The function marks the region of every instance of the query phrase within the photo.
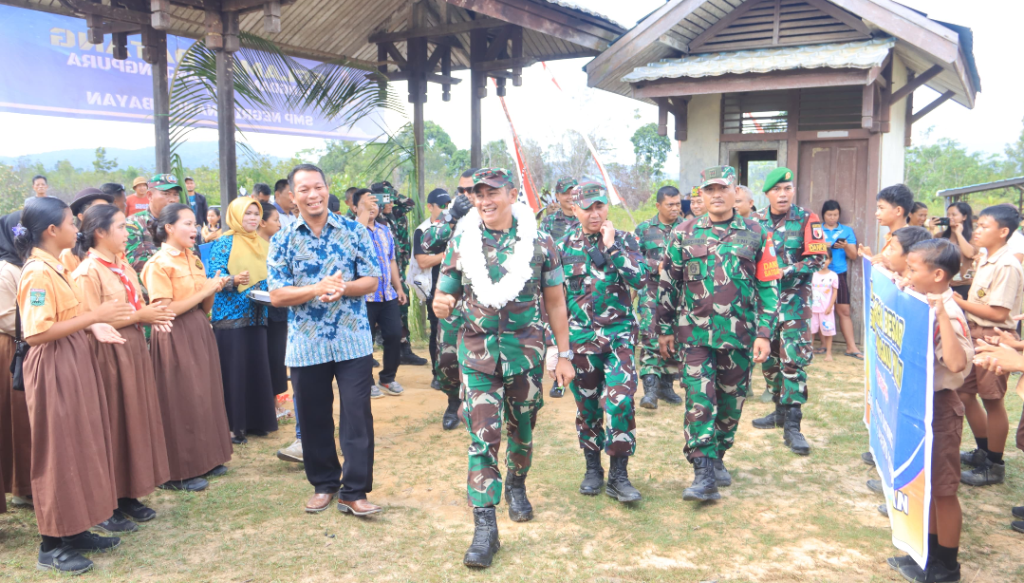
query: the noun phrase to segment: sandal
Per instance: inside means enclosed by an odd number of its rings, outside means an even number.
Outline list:
[[[826,352],[826,349],[823,348],[813,349],[813,353],[818,355],[827,353]]]
[[[864,357],[863,353],[859,352],[847,352],[843,355],[850,357],[860,360],[864,361]]]

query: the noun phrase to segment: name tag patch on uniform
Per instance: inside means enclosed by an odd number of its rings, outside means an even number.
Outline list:
[[[30,289],[29,297],[31,306],[45,306],[46,290],[42,289]]]
[[[579,255],[573,255],[569,256],[562,256],[562,264],[580,264],[585,263],[585,256]]]

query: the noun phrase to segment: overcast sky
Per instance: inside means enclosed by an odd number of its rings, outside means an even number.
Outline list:
[[[1024,76],[1021,72],[1020,23],[1024,21],[1024,2],[1017,0],[972,0],[968,11],[961,0],[902,0],[902,3],[928,13],[931,18],[971,27],[974,32],[974,50],[983,86],[972,111],[949,100],[914,127],[915,143],[923,143],[926,130],[934,125],[929,141],[951,136],[974,150],[998,153],[1021,133],[1024,112]],[[658,120],[655,107],[586,86],[586,76],[582,70],[588,59],[548,63],[564,91],[560,95],[539,64],[525,70],[523,87],[509,87],[506,101],[520,137],[548,144],[558,140],[568,130],[595,131],[608,140],[615,149],[610,155],[611,161],[632,162],[633,153],[629,138],[638,126]],[[20,114],[0,113],[0,125],[7,139],[0,141],[0,156],[19,156],[64,149],[106,147],[141,148],[153,145],[153,127],[144,124],[55,118]],[[438,84],[430,84],[425,117],[445,128],[459,148],[470,147],[468,80],[452,88],[452,101],[443,103]],[[628,27],[662,4],[665,0],[576,0]],[[245,137],[258,152],[286,158],[303,149],[323,147],[323,140],[250,133]],[[484,104],[483,129],[485,142],[510,137],[508,125],[492,87]],[[914,95],[919,108],[938,95],[925,87]],[[198,141],[217,140],[214,130],[196,130],[190,139]],[[386,119],[395,130],[406,120],[396,115]],[[404,83],[395,88],[405,102]],[[666,167],[678,167],[672,159]]]

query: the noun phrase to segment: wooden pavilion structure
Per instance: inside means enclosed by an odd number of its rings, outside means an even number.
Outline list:
[[[233,55],[239,48],[240,30],[267,38],[291,56],[322,61],[345,59],[375,67],[391,81],[407,81],[417,147],[423,148],[424,109],[428,82],[442,85],[442,100],[449,100],[451,88],[462,80],[452,76],[452,71],[471,70],[471,160],[477,166],[481,159],[481,102],[488,94],[487,79],[495,79],[498,95],[504,95],[509,82],[515,87],[522,85],[521,69],[539,61],[595,56],[610,46],[626,30],[611,20],[566,0],[0,0],[1,4],[85,18],[90,42],[101,45],[107,38],[114,59],[128,59],[128,35],[141,34],[142,56],[153,68],[154,120],[158,172],[170,171],[169,97],[166,34],[204,40],[217,54],[218,112],[234,111]],[[229,202],[236,194],[235,125],[234,115],[218,115],[221,191]],[[424,196],[423,171],[419,168],[419,195]]]
[[[1017,207],[1019,211],[1024,210],[1024,177],[1013,177],[1007,179],[955,188],[940,190],[935,194],[944,199],[944,206],[947,207],[956,202],[962,201],[966,201],[971,194],[996,190],[1005,189],[1012,193],[1011,188],[1017,191]]]
[[[772,161],[796,171],[798,204],[819,212],[824,200],[836,199],[843,205],[843,222],[851,224],[859,240],[875,248],[881,238],[874,219],[875,196],[880,188],[904,180],[904,150],[910,144],[911,126],[948,99],[972,109],[980,83],[972,52],[973,38],[969,28],[929,19],[926,15],[890,0],[669,0],[586,65],[588,85],[659,105],[659,133],[667,136],[670,113],[681,159],[680,181],[684,191],[697,184],[701,169],[723,163],[735,166],[744,185],[750,161]],[[926,85],[940,94],[933,102],[914,107],[913,91]],[[851,269],[851,288],[860,290],[862,274],[858,264]],[[854,294],[855,311],[862,314],[862,298]]]

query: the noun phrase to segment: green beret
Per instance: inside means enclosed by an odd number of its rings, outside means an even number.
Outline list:
[[[763,192],[767,193],[769,191],[779,182],[794,182],[794,174],[790,169],[783,167],[778,167],[771,171],[766,178],[763,187]]]

